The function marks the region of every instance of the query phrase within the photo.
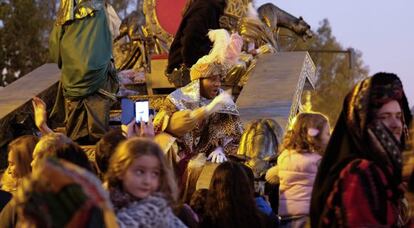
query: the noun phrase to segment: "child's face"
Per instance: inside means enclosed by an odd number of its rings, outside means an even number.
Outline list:
[[[321,146],[325,149],[327,145],[329,142],[331,134],[330,133],[330,129],[329,124],[325,124],[325,126],[323,128],[321,133],[320,134],[320,140],[322,145]]]
[[[16,168],[16,164],[15,157],[13,153],[15,152],[11,151],[10,151],[8,155],[8,171],[10,175],[14,178],[17,178]]]
[[[134,196],[140,199],[146,198],[159,189],[160,182],[160,172],[161,174],[160,166],[160,162],[157,157],[150,155],[142,155],[141,157],[135,158],[122,177],[123,187],[124,190]]]

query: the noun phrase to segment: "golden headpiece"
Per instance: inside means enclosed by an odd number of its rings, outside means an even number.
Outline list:
[[[211,41],[214,42],[213,47],[209,54],[202,57],[191,67],[190,72],[190,76],[192,81],[202,78],[207,78],[215,75],[219,75],[222,77],[226,76],[227,72],[230,68],[238,59],[238,55],[240,54],[242,43],[242,39],[238,34],[234,34],[230,35],[225,29],[218,29],[216,30],[210,30],[208,34]]]

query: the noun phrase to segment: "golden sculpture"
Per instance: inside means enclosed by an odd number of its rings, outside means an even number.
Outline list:
[[[258,18],[248,17],[249,6],[250,0],[228,0],[227,6],[225,10],[225,14],[220,20],[220,25],[230,31],[239,33],[246,42],[245,51],[241,56],[241,61],[230,70],[225,80],[224,84],[242,87],[246,83],[249,72],[255,67],[255,59],[253,55],[268,53],[273,53],[280,50],[278,43],[278,28],[283,27],[291,30],[304,39],[311,37],[310,27],[301,17],[297,18],[282,10],[270,3],[264,4],[258,8]],[[168,33],[159,23],[156,7],[157,0],[142,0],[139,8],[124,19],[121,28],[121,34],[117,41],[123,36],[128,36],[128,41],[123,43],[115,42],[116,67],[121,70],[134,68],[135,69],[144,69],[148,72],[152,71],[150,64],[152,54],[168,53],[169,48],[173,40],[173,35]],[[187,4],[192,0],[187,0]]]
[[[277,156],[279,144],[281,143],[283,135],[283,129],[277,122],[272,119],[259,119],[249,123],[246,128],[241,138],[238,151],[236,157],[241,160],[248,166],[252,169],[256,178],[263,177],[267,170],[271,167],[271,163],[274,162]]]
[[[173,40],[173,35],[164,30],[160,24],[158,18],[156,14],[156,0],[143,0],[143,12],[145,12],[146,23],[146,27],[149,32],[153,35],[157,37],[156,45],[155,46],[159,49],[154,52],[158,54],[164,53],[168,53],[169,48]]]
[[[225,14],[220,19],[220,26],[232,32],[237,31],[237,26],[239,19],[245,17],[247,12],[248,6],[248,4],[252,1],[250,0],[228,0],[226,9],[225,10]]]
[[[173,36],[165,31],[160,25],[158,21],[155,8],[156,4],[156,0],[145,0],[140,2],[138,9],[129,14],[122,22],[120,29],[120,35],[113,41],[115,42],[114,47],[115,65],[118,70],[134,69],[139,70],[143,69],[147,72],[151,72],[151,54],[159,54],[168,53],[169,47],[173,39]],[[124,37],[127,37],[125,41]]]
[[[248,53],[259,55],[267,53],[274,53],[281,50],[278,40],[278,32],[280,27],[286,28],[292,31],[298,36],[305,40],[312,37],[312,33],[309,26],[301,17],[297,18],[279,8],[271,3],[264,4],[258,8],[258,18],[254,15],[248,15],[248,1],[234,0],[230,2],[226,15],[234,20],[227,20],[227,24],[222,26],[227,26],[233,31],[237,31],[243,38],[247,44],[247,53],[241,56],[242,63],[237,64],[229,72],[225,82],[226,85],[236,85],[241,87],[244,86],[247,81],[249,73],[255,66],[255,60]],[[238,9],[243,9],[245,13],[244,14],[238,11]],[[237,23],[233,22],[237,17]],[[236,7],[238,3],[240,7]]]

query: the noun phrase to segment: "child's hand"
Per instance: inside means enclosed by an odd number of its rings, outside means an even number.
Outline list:
[[[121,125],[122,132],[123,134],[126,138],[130,138],[136,135],[135,130],[136,120],[137,119],[133,118],[130,123],[129,123],[126,125]]]
[[[154,138],[155,134],[153,123],[153,118],[152,114],[149,118],[149,119],[148,123],[143,122],[145,121],[140,120],[140,125],[136,124],[136,120],[134,117],[133,120],[127,125],[122,125],[121,127],[125,137],[129,138],[136,137]]]
[[[52,132],[52,130],[48,127],[47,122],[47,116],[46,105],[44,101],[38,97],[34,97],[32,100],[32,103],[34,112],[34,116],[35,124],[42,134],[46,134]]]
[[[149,118],[149,119],[148,123],[145,123],[145,122],[141,120],[139,130],[137,128],[137,132],[139,132],[139,137],[154,138],[155,134],[153,123],[153,118],[152,114]]]

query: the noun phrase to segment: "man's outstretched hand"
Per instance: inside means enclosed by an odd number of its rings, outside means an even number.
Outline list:
[[[217,96],[207,105],[206,106],[206,111],[208,115],[210,115],[217,111],[221,109],[226,105],[234,103],[233,102],[232,97],[229,92],[225,92],[227,91],[221,93]]]

